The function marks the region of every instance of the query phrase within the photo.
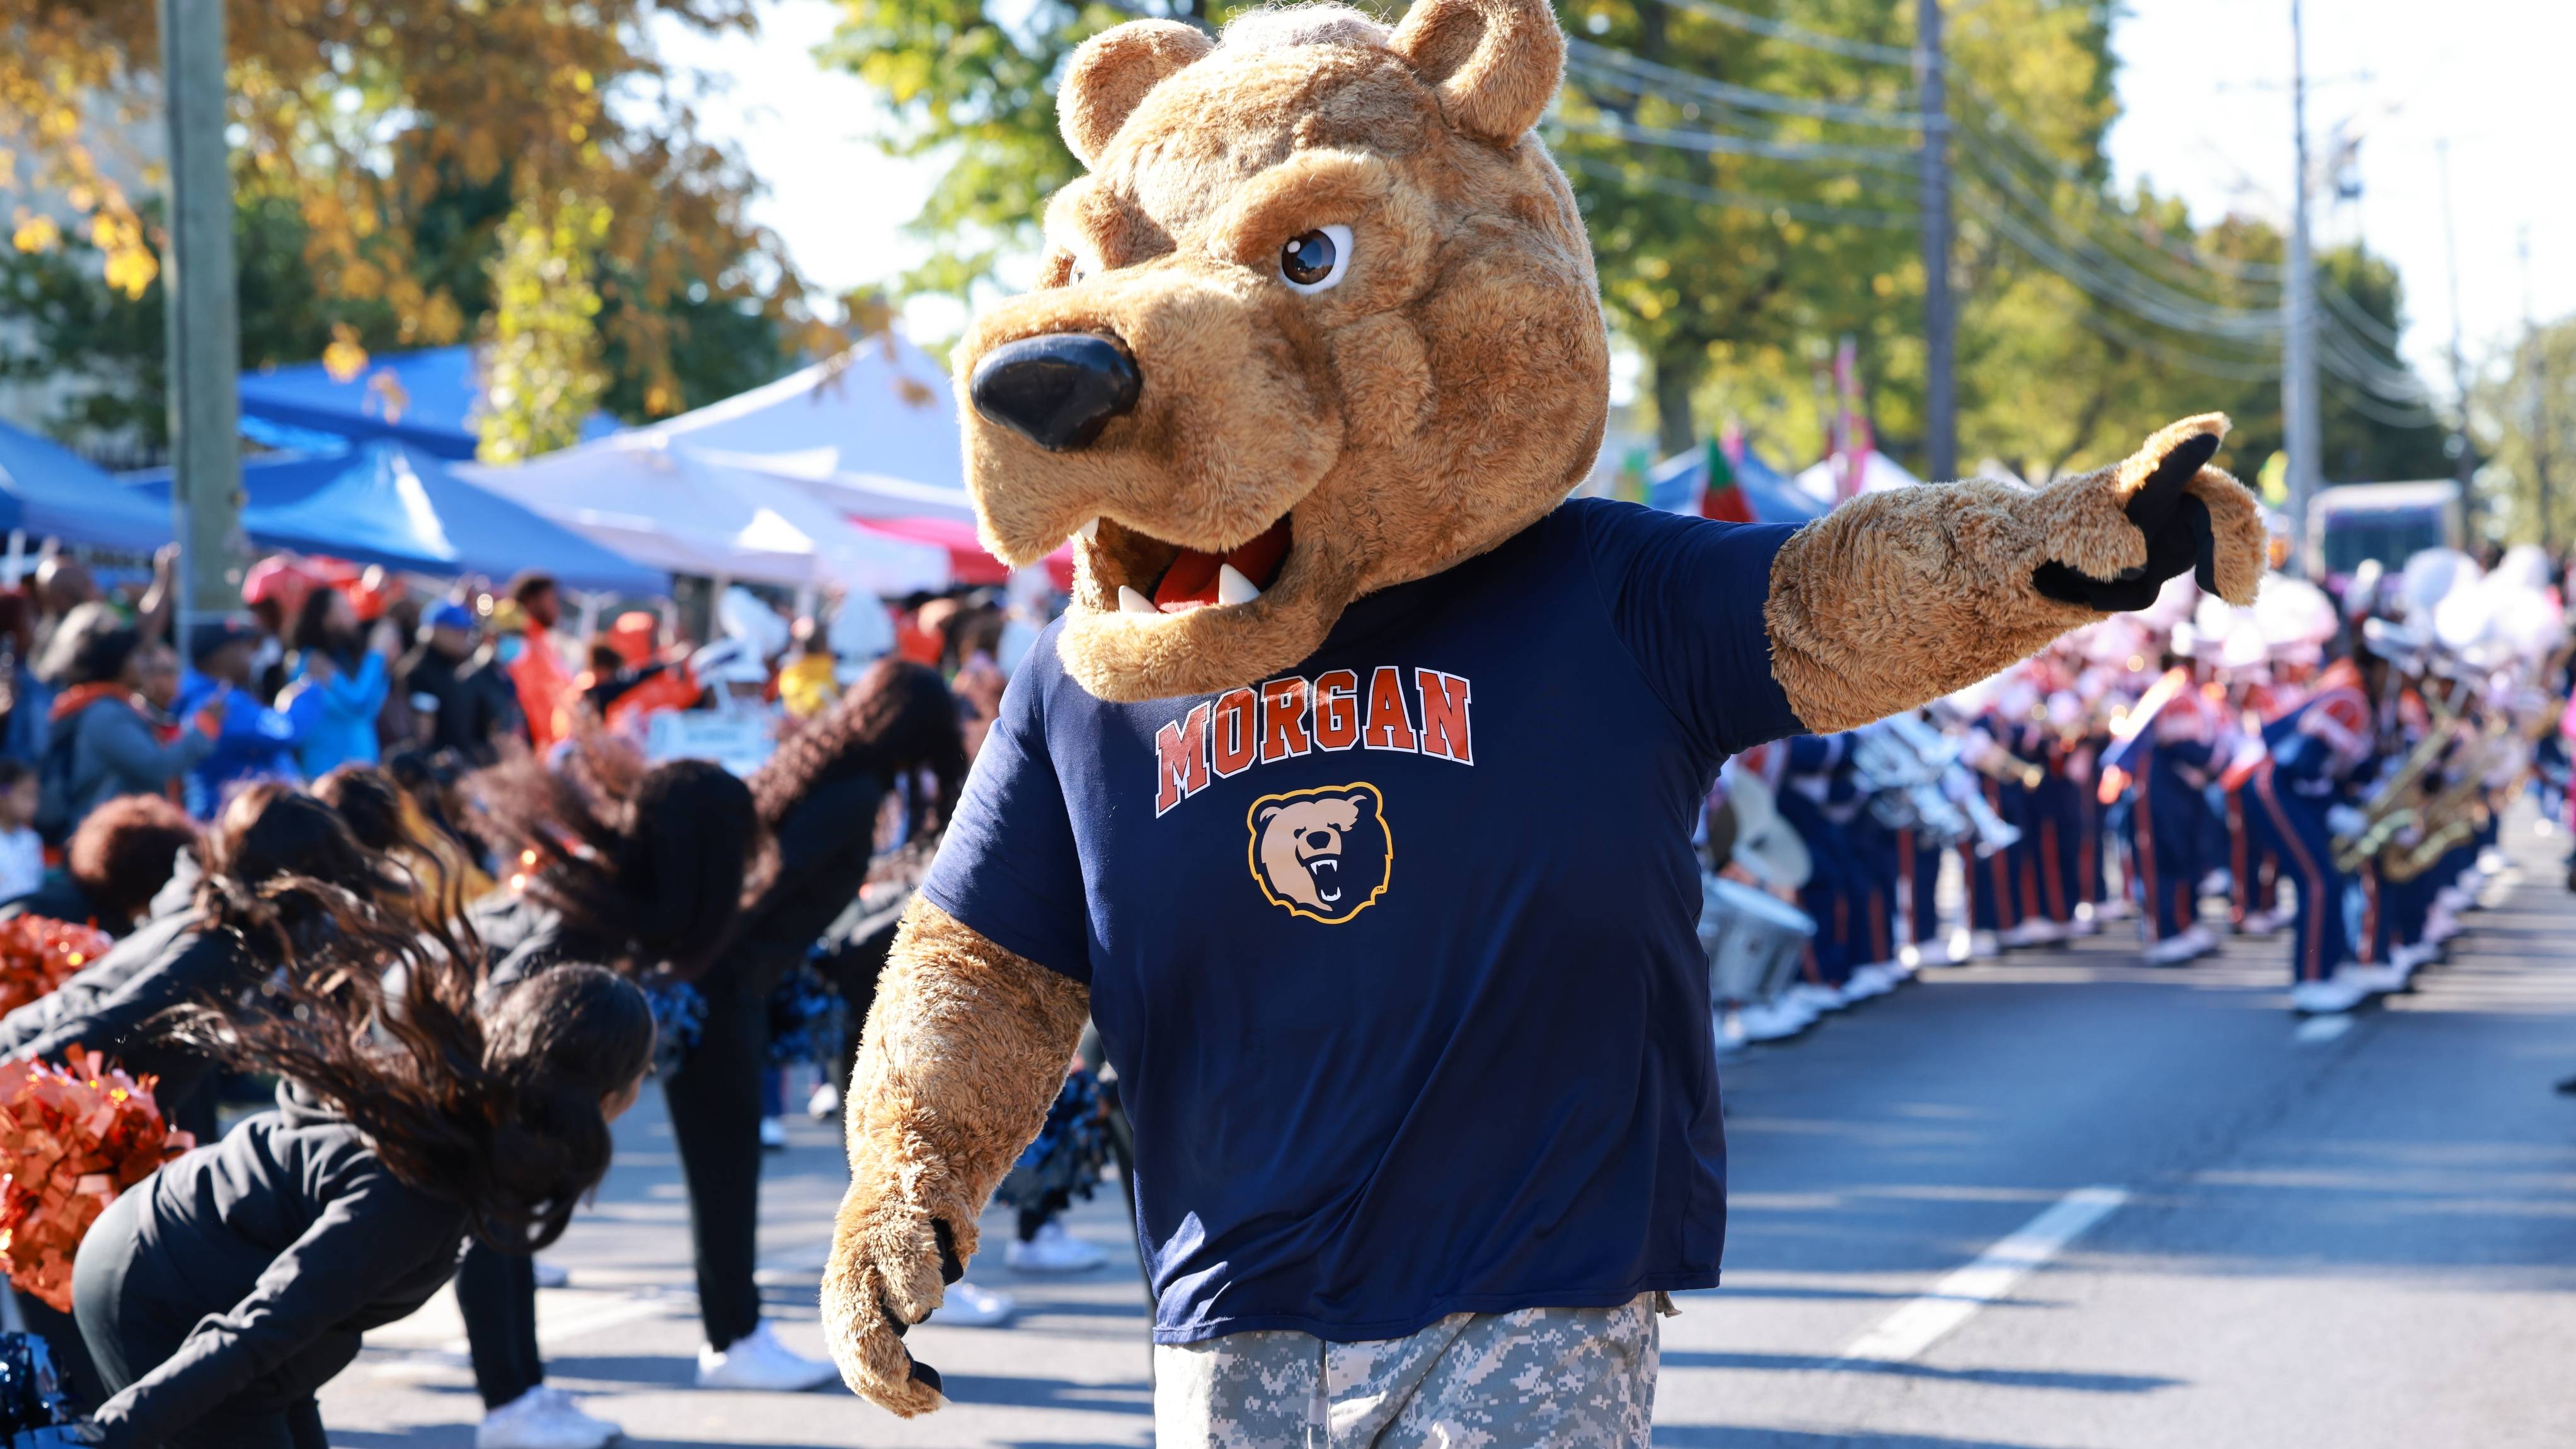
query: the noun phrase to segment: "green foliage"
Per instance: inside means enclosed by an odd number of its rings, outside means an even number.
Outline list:
[[[2496,504],[2506,542],[2566,543],[2576,526],[2576,430],[2576,316],[2533,329],[2507,354],[2504,367],[2483,380],[2472,393],[2472,429],[2491,462],[2480,476],[2481,492]]]
[[[1915,0],[1728,0],[1732,9],[1844,42],[1842,52],[1740,27],[1682,0],[1556,0],[1570,43],[1568,87],[1542,133],[1568,172],[1591,231],[1610,321],[1645,364],[1645,395],[1662,450],[1679,451],[1727,419],[1740,420],[1773,458],[1817,457],[1835,406],[1827,370],[1840,337],[1856,340],[1868,411],[1883,449],[1918,465],[1925,375],[1913,68]],[[2102,141],[2118,113],[2111,41],[2118,0],[1982,0],[1954,7],[1949,33],[1961,455],[2041,478],[2125,456],[2146,433],[2177,416],[2224,409],[2239,423],[2223,462],[2250,476],[2279,445],[2278,342],[2140,318],[2101,295],[2144,286],[2183,310],[2257,328],[2279,308],[2280,236],[2239,218],[2196,230],[2179,204],[2148,191],[2114,193]],[[934,252],[901,286],[966,299],[989,287],[1003,258],[1032,249],[1045,197],[1078,171],[1058,137],[1051,93],[1075,44],[1147,8],[1053,0],[842,0],[843,27],[823,58],[869,80],[886,102],[885,148],[945,168],[914,228]],[[2339,477],[2419,475],[2438,432],[2392,425],[2328,384],[2328,472]],[[2393,325],[2403,299],[2387,266],[2357,253],[2324,264],[2372,319]],[[1161,13],[1213,24],[1239,6],[1193,0]],[[2031,243],[2065,252],[2056,271],[2031,255]],[[2371,344],[2377,362],[2402,373],[2393,351]],[[1794,99],[1784,108],[1726,86]],[[1367,6],[1392,19],[1402,0]]]
[[[548,208],[522,207],[503,224],[491,270],[495,302],[492,336],[485,358],[485,408],[478,456],[485,462],[516,462],[571,445],[608,388],[595,322],[603,303],[593,282],[598,251],[613,219],[606,207],[565,196]]]
[[[103,455],[151,458],[167,446],[164,300],[158,277],[133,298],[106,283],[95,247],[67,238],[42,252],[26,253],[0,247],[0,319],[18,324],[0,345],[0,377],[29,382],[78,379],[44,424],[65,441]],[[634,422],[722,399],[774,379],[793,363],[786,327],[757,302],[700,281],[675,288],[658,307],[614,255],[598,261],[605,296],[596,320],[608,382],[600,405]],[[399,309],[382,297],[353,298],[316,285],[309,256],[309,233],[294,200],[255,193],[237,201],[235,230],[244,369],[311,362],[340,342],[374,354],[425,343]],[[498,230],[511,211],[509,182],[504,178],[477,185],[457,180],[412,213],[410,252],[421,289],[455,300],[465,336],[480,336],[491,329]],[[677,379],[677,398],[650,405],[660,367]],[[643,356],[626,339],[650,334],[663,351]],[[158,206],[144,208],[157,233]]]

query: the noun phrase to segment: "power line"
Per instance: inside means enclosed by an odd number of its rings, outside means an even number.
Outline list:
[[[1617,50],[1568,36],[1569,68],[1609,78],[1610,73],[1626,73],[1725,106],[1892,130],[1921,131],[1929,119],[1919,111],[1887,109],[1785,95],[1708,79]]]
[[[1596,119],[1580,120],[1559,116],[1559,126],[1637,143],[1726,155],[1740,155],[1791,162],[1828,162],[1912,171],[1913,154],[1899,150],[1818,143],[1788,143],[1702,130],[1638,125],[1605,114]]]
[[[1848,39],[1805,29],[1788,23],[1745,12],[1713,0],[1661,0],[1669,8],[1696,15],[1730,27],[1804,48],[1880,63],[1910,65],[1915,57],[1910,49]]]
[[[1610,183],[1619,184],[1716,207],[1825,223],[1912,230],[1920,224],[1919,215],[1908,212],[1851,208],[1724,190],[1648,173],[1629,174],[1571,154],[1560,159],[1568,170]]]
[[[1960,193],[1983,220],[2036,261],[2102,301],[2179,332],[2212,334],[2241,340],[2265,341],[2277,337],[2280,329],[2278,318],[2261,312],[2219,307],[2136,275],[2122,276],[2072,254],[2014,214],[1982,184],[1983,178],[1972,171],[1965,176],[1979,184],[1963,188]]]
[[[2127,347],[2183,370],[2223,379],[2247,382],[2277,381],[2281,374],[2280,364],[2253,359],[2223,359],[2195,353],[2158,338],[2128,330],[2113,320],[2114,315],[2086,310],[2075,313],[2080,324],[2116,345]]]

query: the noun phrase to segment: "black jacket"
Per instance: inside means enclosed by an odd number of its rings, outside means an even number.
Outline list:
[[[151,1027],[152,1020],[167,1008],[242,990],[256,983],[261,972],[256,959],[232,932],[200,930],[202,917],[191,909],[156,916],[53,992],[0,1018],[0,1060],[28,1058],[58,1061],[75,1045],[100,1052],[135,1075],[154,1074],[162,1080],[156,1095],[166,1112],[188,1095],[213,1063]]]
[[[354,1124],[286,1088],[275,1111],[251,1116],[222,1139],[164,1166],[132,1191],[148,1194],[135,1235],[115,1243],[94,1238],[95,1251],[130,1255],[120,1264],[83,1264],[84,1278],[102,1267],[123,1277],[116,1308],[128,1350],[168,1351],[158,1364],[103,1405],[96,1417],[112,1443],[153,1444],[242,1393],[283,1405],[308,1397],[357,1357],[363,1332],[411,1315],[450,1278],[469,1228],[465,1208],[397,1180]],[[180,1341],[148,1342],[156,1326]]]
[[[483,944],[491,965],[486,990],[497,990],[556,965],[575,962],[617,967],[624,948],[580,930],[555,908],[523,894],[504,889],[487,895],[467,906],[465,917]]]
[[[449,743],[452,724],[454,746],[473,764],[488,765],[499,759],[495,740],[504,735],[527,736],[516,688],[505,668],[487,647],[469,664],[457,670],[458,703],[452,722],[442,710],[439,740],[442,745]]]
[[[774,831],[777,865],[775,878],[744,912],[721,969],[741,975],[748,990],[765,994],[796,965],[856,899],[872,862],[876,819],[886,788],[873,774],[855,774],[818,783],[787,812]]]

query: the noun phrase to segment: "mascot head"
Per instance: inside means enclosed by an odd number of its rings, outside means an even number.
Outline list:
[[[1094,696],[1121,702],[1236,688],[1310,655],[1358,595],[1436,572],[1511,537],[1556,505],[1590,468],[1606,423],[1608,350],[1589,248],[1570,188],[1531,131],[1559,84],[1564,43],[1545,0],[1420,0],[1394,29],[1330,4],[1248,13],[1215,39],[1176,21],[1132,21],[1092,38],[1074,56],[1058,97],[1063,136],[1090,170],[1049,203],[1040,288],[981,315],[957,351],[969,486],[990,548],[1023,564],[1076,537],[1076,594],[1061,642],[1065,667]]]

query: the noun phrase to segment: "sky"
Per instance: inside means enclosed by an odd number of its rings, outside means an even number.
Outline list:
[[[2358,137],[2359,200],[2321,200],[2314,214],[2321,243],[2360,238],[2398,264],[2407,287],[2407,351],[2438,391],[2447,391],[2448,263],[2438,142],[2449,141],[2449,207],[2457,238],[2461,325],[2472,362],[2510,343],[2523,321],[2526,292],[2542,318],[2576,313],[2576,143],[2565,57],[2576,52],[2576,4],[2555,0],[2305,0],[2311,131],[2319,152],[2339,125]],[[873,110],[865,87],[849,75],[825,72],[810,57],[835,22],[830,0],[772,0],[758,41],[665,33],[665,57],[722,82],[702,104],[711,133],[739,144],[770,192],[755,207],[812,280],[838,290],[884,280],[920,258],[922,246],[900,230],[924,199],[932,176],[921,165],[886,159],[865,137]],[[2111,158],[2123,182],[2145,176],[2208,221],[2234,210],[2284,220],[2291,191],[2290,0],[2132,0],[2114,35],[2123,116],[2110,135]],[[934,302],[915,306],[907,323],[924,337],[956,332],[958,311]],[[1957,24],[1968,21],[1978,0],[1950,0]],[[2531,260],[2527,273],[2518,249],[2527,235]]]

